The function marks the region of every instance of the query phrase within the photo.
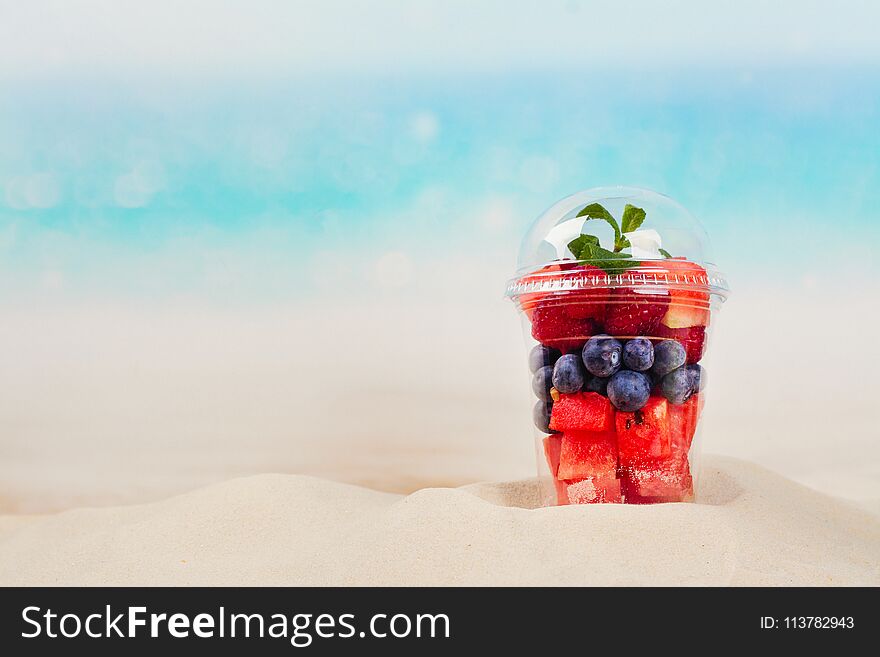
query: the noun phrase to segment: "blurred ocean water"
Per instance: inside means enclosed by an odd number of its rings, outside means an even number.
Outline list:
[[[512,268],[521,233],[535,215],[561,197],[591,186],[617,184],[644,186],[674,196],[704,221],[715,241],[717,262],[736,281],[776,279],[810,286],[819,260],[856,275],[875,275],[873,247],[880,233],[880,50],[870,27],[878,9],[864,2],[737,3],[612,3],[565,0],[545,2],[333,2],[165,3],[42,0],[30,4],[0,3],[0,290],[7,299],[194,296],[227,300],[270,300],[342,288],[348,279],[383,290],[416,290],[437,270],[478,271],[501,286]]]
[[[51,86],[6,83],[0,103],[0,250],[4,284],[36,289],[58,287],[87,294],[116,289],[160,294],[182,286],[196,291],[236,277],[248,294],[267,288],[307,291],[314,278],[301,276],[319,261],[340,258],[381,268],[383,257],[402,262],[461,254],[510,260],[525,226],[538,212],[562,196],[588,186],[621,183],[648,187],[675,196],[707,224],[722,266],[754,275],[777,267],[782,256],[799,276],[813,259],[837,257],[850,267],[871,267],[871,242],[880,235],[880,73],[826,70],[704,73],[687,75],[517,76],[423,79],[294,79],[234,86],[129,88],[92,82]]]

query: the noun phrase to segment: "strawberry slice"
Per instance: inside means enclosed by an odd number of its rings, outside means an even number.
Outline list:
[[[605,313],[605,332],[616,337],[631,337],[655,335],[661,320],[666,313],[670,302],[670,295],[668,291],[659,291],[652,287],[651,293],[640,293],[636,290],[631,288],[613,289]]]
[[[563,269],[562,265],[557,263],[544,266],[539,270],[529,275],[522,278],[518,281],[521,284],[539,284]],[[525,314],[531,319],[538,302],[547,296],[546,292],[530,292],[520,295],[519,300],[520,306]]]
[[[565,307],[558,302],[551,303],[539,303],[534,309],[532,317],[532,335],[539,343],[558,349],[565,353],[581,348],[588,338],[601,332],[599,323],[594,318],[572,318],[565,311]]]
[[[670,281],[678,280],[680,286],[687,286],[687,289],[673,285],[670,290],[671,302],[667,312],[661,321],[663,325],[674,329],[708,325],[709,319],[709,295],[701,282],[706,280],[706,270],[701,266],[683,259],[673,258],[663,262],[663,268],[667,270]]]
[[[675,340],[682,344],[685,348],[687,356],[686,364],[694,364],[701,360],[703,356],[705,348],[705,326],[695,326],[686,328],[674,329],[660,324],[657,335],[662,338],[670,338]]]
[[[606,290],[589,287],[547,292],[528,293],[521,296],[522,308],[532,322],[532,336],[543,344],[554,347],[564,352],[578,349],[590,337],[601,332],[605,309]],[[548,266],[537,273],[524,278],[525,282],[551,281],[563,286],[566,280],[595,276],[605,280],[605,272],[594,266],[563,263]]]
[[[596,287],[606,280],[607,276],[606,272],[599,268],[591,265],[580,265],[574,269],[562,275],[562,279],[571,278],[585,279],[592,283],[567,293],[564,298],[563,312],[569,317],[575,319],[592,319],[599,327],[602,323],[605,315],[605,303],[607,296],[607,290]]]

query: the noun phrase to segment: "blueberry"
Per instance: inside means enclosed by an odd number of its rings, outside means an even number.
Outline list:
[[[678,342],[674,340],[664,340],[654,347],[654,362],[651,370],[653,374],[659,377],[663,377],[686,363],[686,352],[684,347]]]
[[[600,335],[589,338],[582,351],[582,357],[587,370],[595,376],[608,377],[615,373],[620,368],[622,345],[618,340],[606,335]]]
[[[549,365],[553,365],[560,356],[560,352],[556,349],[539,344],[530,350],[528,361],[530,371],[534,373],[542,367]]]
[[[686,368],[694,393],[700,392],[705,388],[706,382],[706,377],[704,368],[698,364],[686,365]]]
[[[654,363],[654,350],[651,341],[646,338],[639,337],[630,340],[625,344],[622,355],[622,359],[624,366],[633,371],[644,371],[649,369]]]
[[[557,433],[550,429],[549,425],[551,412],[552,412],[552,403],[538,401],[533,408],[533,420],[536,427],[544,433]]]
[[[584,384],[584,369],[581,357],[577,354],[567,354],[560,357],[554,366],[552,378],[552,384],[560,393],[569,394],[575,393],[580,391]]]
[[[618,409],[625,412],[630,412],[638,410],[645,406],[650,395],[651,385],[648,377],[645,373],[622,370],[612,376],[608,384],[608,396],[613,405]]]
[[[598,393],[604,396],[607,396],[607,388],[609,379],[607,378],[589,376],[589,377],[585,384],[584,389],[585,391]]]
[[[535,372],[532,382],[532,387],[535,394],[539,399],[545,402],[551,401],[550,389],[553,384],[552,380],[554,367],[550,366],[544,366]]]
[[[661,392],[671,404],[682,404],[688,400],[694,392],[693,381],[688,370],[682,367],[671,372],[664,376],[661,382]]]

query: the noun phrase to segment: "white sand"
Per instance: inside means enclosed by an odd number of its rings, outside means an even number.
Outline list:
[[[231,480],[160,502],[135,506],[73,510],[45,517],[0,517],[0,584],[221,585],[517,585],[731,584],[736,585],[880,585],[880,519],[857,507],[806,488],[756,466],[728,458],[707,458],[703,504],[642,507],[615,505],[530,509],[532,483],[484,484],[457,489],[425,489],[405,497],[304,476],[266,475]]]

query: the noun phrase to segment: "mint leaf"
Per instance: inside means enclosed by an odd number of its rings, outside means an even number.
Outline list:
[[[599,239],[592,235],[582,234],[577,238],[568,243],[568,248],[576,259],[585,259],[590,257],[590,252],[589,247],[592,245],[599,246]]]
[[[669,252],[662,248],[658,248],[658,251],[666,258],[672,258],[671,254]]]
[[[593,264],[609,272],[613,270],[618,271],[638,266],[642,263],[631,260],[632,256],[620,252],[632,246],[630,241],[623,233],[631,232],[638,229],[645,222],[646,213],[644,209],[636,207],[630,204],[625,204],[620,226],[614,217],[605,207],[598,203],[592,203],[581,209],[576,216],[602,220],[608,223],[614,230],[614,250],[610,251],[601,247],[597,237],[590,235],[582,235],[569,243],[569,248],[576,259],[589,261]],[[666,257],[671,257],[666,252],[661,250]]]
[[[615,219],[608,210],[598,203],[592,203],[579,211],[576,217],[581,217],[585,216],[589,219],[600,219],[605,221],[614,229],[615,239],[615,246],[619,242],[621,235],[620,227]]]
[[[596,258],[607,258],[616,259],[631,258],[630,254],[619,253],[610,251],[600,246],[598,246],[593,249],[593,253]]]
[[[604,270],[609,273],[619,272],[634,267],[640,266],[640,262],[632,260],[632,255],[618,252],[613,252],[598,246],[594,246],[592,250],[593,259],[589,263]]]
[[[626,204],[621,219],[621,233],[628,233],[636,230],[641,226],[645,219],[646,213],[644,209],[636,207],[630,204]]]

